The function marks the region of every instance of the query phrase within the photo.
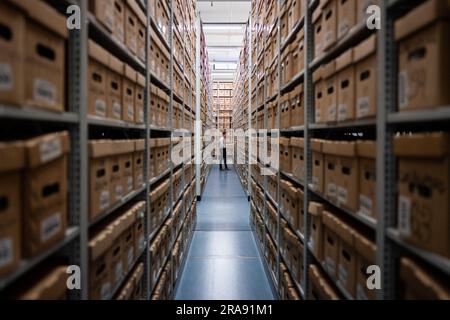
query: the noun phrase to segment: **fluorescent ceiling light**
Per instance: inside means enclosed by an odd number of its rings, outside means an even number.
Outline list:
[[[217,24],[209,24],[211,25],[206,24],[208,25],[203,25],[203,29],[204,31],[213,30],[222,30],[226,31],[233,30],[244,30],[244,27],[241,25],[225,24],[221,25]]]

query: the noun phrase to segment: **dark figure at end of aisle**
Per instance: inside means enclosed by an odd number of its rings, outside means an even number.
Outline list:
[[[224,130],[222,133],[222,136],[219,141],[219,147],[222,151],[222,155],[220,165],[220,170],[223,171],[223,163],[225,166],[225,170],[227,170],[228,172],[229,169],[227,165],[227,156],[225,140],[226,133]]]

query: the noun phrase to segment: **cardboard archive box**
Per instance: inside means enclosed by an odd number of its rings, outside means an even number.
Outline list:
[[[323,257],[323,237],[322,214],[325,207],[320,203],[314,202],[310,202],[308,206],[308,211],[311,216],[311,230],[310,237],[308,240],[308,245],[311,249],[312,252],[318,261],[322,261]]]
[[[295,127],[304,125],[304,107],[303,84],[299,84],[299,85],[295,87],[293,91],[290,94],[290,127]]]
[[[337,39],[341,39],[355,26],[356,22],[356,10],[357,2],[361,1],[363,0],[347,0],[345,1],[337,1],[337,13],[338,17],[337,18],[338,23],[337,24]]]
[[[89,11],[94,14],[96,18],[108,31],[112,32],[114,29],[115,19],[114,4],[114,0],[90,0],[89,3]]]
[[[291,78],[294,77],[304,70],[305,49],[304,34],[304,29],[302,28],[297,34],[290,47],[291,53],[292,53],[291,68]],[[294,2],[301,1],[299,0],[291,0]]]
[[[109,299],[112,293],[112,283],[113,279],[111,265],[111,258],[109,250],[113,241],[113,234],[110,228],[101,231],[92,238],[91,239],[88,246],[89,250],[89,294],[90,299],[97,300],[105,300]]]
[[[23,207],[21,199],[22,185],[22,171],[25,165],[25,156],[23,143],[18,142],[13,143],[0,143],[0,251],[3,253],[0,256],[0,277],[9,273],[18,265],[22,255],[22,219]]]
[[[336,59],[337,94],[337,107],[337,121],[341,122],[355,119],[355,70],[353,62],[353,49],[349,49]]]
[[[358,300],[375,300],[377,297],[377,291],[369,289],[367,285],[367,281],[369,276],[367,272],[369,266],[376,265],[376,261],[377,247],[374,243],[358,233],[356,233],[355,236],[356,262],[356,287],[355,298]]]
[[[125,14],[126,10],[126,4],[125,0],[113,0],[114,2],[114,27],[112,33],[113,37],[121,43],[125,44],[126,43],[125,36],[126,31],[125,30],[126,18]]]
[[[375,117],[377,112],[377,72],[378,74],[377,65],[377,39],[376,35],[373,35],[354,48],[355,78],[356,85],[355,92],[355,111],[357,119],[369,117]]]
[[[378,217],[376,202],[376,141],[357,141],[356,145],[359,162],[359,207],[358,212],[363,215],[372,218],[376,220]]]
[[[337,37],[337,31],[338,5],[337,7],[338,0],[321,0],[320,6],[323,12],[322,18],[323,20],[323,49],[326,51],[332,47],[336,43]]]
[[[138,190],[144,186],[145,185],[144,176],[144,160],[145,140],[141,139],[139,140],[134,141],[135,145],[135,150],[133,154],[133,172],[134,190]]]
[[[449,191],[450,171],[450,139],[448,133],[419,133],[410,135],[399,136],[394,139],[394,152],[398,159],[398,227],[401,237],[407,242],[422,249],[450,258],[450,235],[449,231],[450,225]]]
[[[145,76],[139,73],[137,73],[136,83],[135,90],[135,120],[134,122],[138,124],[144,124],[145,121],[144,116],[144,100],[146,81]]]
[[[141,61],[142,62],[146,62],[146,48],[147,26],[147,20],[146,13],[143,12],[142,9],[137,6],[134,10],[137,17],[137,26],[136,30],[137,36],[137,56]]]
[[[323,78],[323,67],[319,67],[316,71],[313,72],[314,94],[314,107],[315,119],[315,123],[321,123],[325,122],[325,84]]]
[[[280,103],[281,116],[280,117],[280,128],[282,129],[286,129],[290,127],[291,116],[290,99],[290,93],[286,93],[281,96]],[[276,107],[276,102],[275,105]]]
[[[135,111],[136,103],[135,98],[136,94],[135,93],[137,76],[137,72],[132,68],[129,65],[125,64],[124,75],[122,85],[123,83],[123,100],[122,107],[123,105],[122,114],[122,119],[127,122],[134,123],[135,121]]]
[[[107,115],[107,93],[109,93],[109,83],[107,83],[108,66],[110,61],[110,56],[108,52],[92,40],[90,40],[88,45],[89,49],[88,84],[89,91],[88,106],[88,114],[105,118]]]
[[[325,165],[323,149],[324,141],[317,139],[311,139],[312,159],[312,163],[313,167],[312,174],[312,190],[319,193],[324,194],[324,181]]]
[[[450,81],[450,63],[448,58],[450,51],[448,39],[450,38],[450,6],[447,1],[435,0],[429,0],[395,22],[395,37],[398,47],[398,105],[400,111],[408,111],[450,105],[450,92],[446,86]]]
[[[122,80],[124,76],[124,63],[112,55],[109,55],[109,68],[106,75],[106,90],[107,112],[107,117],[113,119],[118,120],[122,120],[123,100],[122,94],[123,96]]]
[[[291,152],[290,139],[288,138],[283,137],[279,138],[279,140],[280,146],[279,144],[280,151],[280,168],[283,172],[290,173],[292,172],[291,156]]]
[[[324,84],[324,96],[322,108],[322,114],[324,122],[333,123],[337,121],[338,95],[338,80],[336,72],[336,64],[334,59],[328,63],[322,66],[322,73]]]
[[[329,212],[326,209],[323,213],[323,228],[324,238],[323,261],[322,263],[324,268],[331,277],[332,279],[337,280],[338,274],[338,263],[339,251],[338,244],[339,240],[337,231],[339,220],[336,216]]]
[[[304,147],[304,138],[292,137],[290,141],[291,149],[292,172],[293,177],[303,184],[305,176],[305,172]]]
[[[35,275],[38,277],[26,285],[27,289],[21,290],[21,292],[14,298],[18,300],[66,300],[67,296],[67,278],[68,276],[66,272],[68,266],[58,266],[45,266]]]
[[[318,7],[314,10],[312,20],[313,24],[314,36],[314,58],[316,59],[322,55],[324,51],[324,25],[322,17],[322,11],[320,7]]]
[[[67,226],[68,174],[68,154],[70,150],[69,133],[65,131],[63,132],[53,133],[41,136],[25,141],[25,148],[26,164],[24,173],[25,189],[24,193],[25,203],[23,235],[23,247],[25,255],[28,257],[38,254],[54,245],[64,237]]]
[[[12,13],[17,20],[8,22],[9,18],[5,18],[7,24],[11,25],[17,34],[17,39],[3,45],[8,51],[18,54],[17,58],[4,58],[10,67],[4,67],[5,95],[10,101],[13,92],[18,95],[11,99],[14,103],[60,111],[64,111],[66,77],[65,72],[66,63],[65,48],[68,32],[66,26],[66,19],[47,4],[41,1],[10,0],[10,2],[18,7],[22,11],[7,9],[6,13]],[[11,72],[26,72],[26,74],[13,73]],[[15,63],[22,64],[23,68],[17,65]],[[23,40],[23,45],[18,43]],[[10,4],[8,8],[14,8]]]
[[[289,19],[288,23],[290,31],[291,30],[293,29],[304,15],[304,13],[306,9],[306,0],[291,0],[291,5],[288,11]]]
[[[291,226],[297,230],[299,230],[299,218],[300,216],[299,211],[299,207],[300,201],[298,191],[292,184],[285,180],[280,180],[281,196],[281,205],[280,209],[284,215],[284,216],[289,222]]]
[[[354,229],[343,221],[339,221],[337,225],[337,233],[339,238],[338,245],[339,254],[338,257],[337,280],[343,288],[345,288],[352,297],[355,297],[356,285],[356,259],[355,240],[357,233]]]
[[[339,296],[335,289],[330,285],[320,269],[320,267],[311,264],[309,267],[309,275],[311,283],[311,291],[312,299],[317,300],[339,300]]]
[[[125,43],[128,49],[133,55],[137,55],[138,29],[138,18],[137,14],[138,10],[142,10],[138,6],[137,2],[133,0],[126,0],[125,11]]]

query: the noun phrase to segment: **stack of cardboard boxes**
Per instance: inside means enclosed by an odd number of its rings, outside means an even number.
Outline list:
[[[150,86],[150,124],[157,127],[168,128],[170,125],[169,120],[170,122],[170,116],[169,112],[170,104],[170,98],[168,94],[163,90],[159,88],[152,84]],[[181,124],[179,122],[176,128]],[[174,111],[174,117],[176,114]],[[180,110],[178,109],[174,108],[176,110]]]
[[[70,149],[68,132],[59,132],[33,138],[29,140],[0,144],[0,198],[2,199],[0,209],[0,240],[2,251],[0,262],[0,275],[6,275],[17,267],[21,259],[30,258],[40,254],[55,245],[64,238],[68,219],[68,154]]]
[[[90,181],[89,185],[90,195],[90,219],[93,220],[119,202],[133,191],[138,190],[143,187],[143,179],[144,175],[143,168],[143,147],[146,143],[142,140],[91,140],[89,143],[90,171]]]
[[[92,236],[89,245],[89,297],[92,299],[111,299],[113,294],[118,291],[118,286],[123,282],[124,278],[130,275],[136,260],[144,250],[146,241],[144,231],[144,223],[145,202],[139,202],[133,205],[130,205],[120,211],[118,215],[105,225],[99,226]]]
[[[149,215],[151,228],[152,233],[158,225],[159,226],[168,214],[170,209],[170,180],[168,179],[163,181],[160,185],[156,187],[152,187],[152,190],[150,194],[150,213]]]
[[[170,157],[169,153],[170,145],[170,138],[156,138],[150,140],[150,151],[149,155],[150,159],[150,178],[157,177],[165,172],[169,169],[170,163]]]

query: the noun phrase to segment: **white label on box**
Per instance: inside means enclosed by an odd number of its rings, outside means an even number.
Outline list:
[[[4,238],[0,239],[0,269],[12,263],[14,255],[13,246],[13,242],[12,238]]]
[[[123,262],[121,261],[117,263],[115,267],[115,282],[117,282],[121,280],[124,274],[123,266]]]
[[[360,97],[359,99],[358,97],[356,109],[357,117],[360,118],[364,117],[369,114],[370,108],[370,98],[368,97]]]
[[[62,223],[61,214],[60,212],[56,212],[42,221],[41,224],[41,242],[45,242],[57,234],[62,230]]]
[[[312,187],[313,191],[317,191],[318,189],[319,182],[319,178],[314,176],[312,178]]]
[[[121,185],[117,185],[115,188],[115,193],[116,199],[121,199],[123,195],[124,191],[123,190],[123,186]]]
[[[108,208],[109,206],[110,201],[109,200],[109,191],[105,190],[100,193],[99,202],[99,206],[100,210],[104,210]]]
[[[8,64],[0,64],[0,90],[3,91],[9,91],[13,89],[13,83],[14,83],[13,79],[13,75],[11,66]]]
[[[335,261],[329,257],[325,257],[324,265],[325,263],[325,268],[329,274],[333,277],[334,277],[335,273]]]
[[[336,118],[336,105],[332,105],[334,106],[329,107],[328,112],[328,120],[330,121],[334,121]]]
[[[411,201],[408,197],[400,196],[399,199],[399,212],[398,221],[400,234],[403,236],[408,237],[411,235]]]
[[[349,26],[348,21],[344,21],[339,24],[338,33],[339,31],[339,37],[341,37],[348,33],[349,30]]]
[[[101,99],[97,99],[95,102],[95,113],[99,116],[106,116],[106,103],[105,101]]]
[[[334,37],[333,32],[334,31],[330,30],[325,33],[325,44],[329,44],[334,41]]]
[[[130,49],[135,52],[137,49],[137,43],[135,38],[134,37],[130,39]]]
[[[55,159],[62,155],[62,150],[61,141],[58,137],[49,141],[45,141],[41,143],[40,143],[39,147],[40,159],[41,162],[47,162]]]
[[[122,24],[116,24],[117,37],[120,42],[123,42],[125,37],[124,34],[125,34],[124,30],[124,26],[123,28]]]
[[[107,27],[111,30],[113,30],[115,18],[114,20],[114,13],[112,9],[108,10],[108,14],[105,15],[105,20],[104,22]]]
[[[343,121],[347,120],[348,116],[348,105],[346,104],[340,104],[338,108],[338,121]]]
[[[399,86],[398,92],[399,98],[399,108],[401,109],[405,109],[409,104],[409,81],[408,74],[406,70],[404,70],[399,72],[399,80],[398,78]]]
[[[315,112],[315,120],[316,122],[320,122],[321,120],[321,109],[316,109]]]
[[[134,119],[134,107],[132,105],[128,105],[127,111],[128,117],[130,120],[133,119]]]
[[[100,289],[100,296],[101,300],[108,300],[110,299],[111,291],[111,283],[109,282],[107,282],[103,284]]]
[[[143,185],[144,177],[143,179],[143,174],[139,174],[137,179],[138,181],[138,185]]]
[[[359,199],[360,205],[360,213],[366,216],[371,216],[372,211],[373,209],[373,205],[372,200],[368,197],[364,195],[360,195]]]
[[[357,300],[368,300],[368,297],[362,285],[358,283],[356,289],[356,296]]]
[[[57,92],[56,88],[53,84],[46,80],[42,79],[35,79],[34,82],[33,99],[47,104],[52,105],[56,104],[56,92]]]
[[[144,122],[144,112],[141,108],[141,110],[139,110],[138,117],[138,121],[140,122]]]
[[[113,117],[117,119],[121,119],[122,113],[122,107],[120,103],[118,102],[114,102],[113,104],[112,111]]]
[[[131,176],[127,178],[127,187],[128,189],[126,190],[131,191],[133,190],[133,179]]]
[[[348,271],[343,265],[339,265],[339,271],[338,278],[340,283],[344,286],[348,285],[347,284],[348,278]]]
[[[337,188],[335,184],[333,183],[329,183],[327,187],[327,195],[334,198],[336,197]]]
[[[338,187],[337,190],[337,198],[338,202],[342,204],[346,204],[348,200],[348,190],[346,188],[342,187]]]
[[[132,266],[134,259],[134,248],[132,247],[130,247],[128,251],[127,257],[128,267],[128,271],[134,266]]]
[[[316,251],[314,238],[312,236],[309,238],[309,242],[308,244],[315,254]]]

